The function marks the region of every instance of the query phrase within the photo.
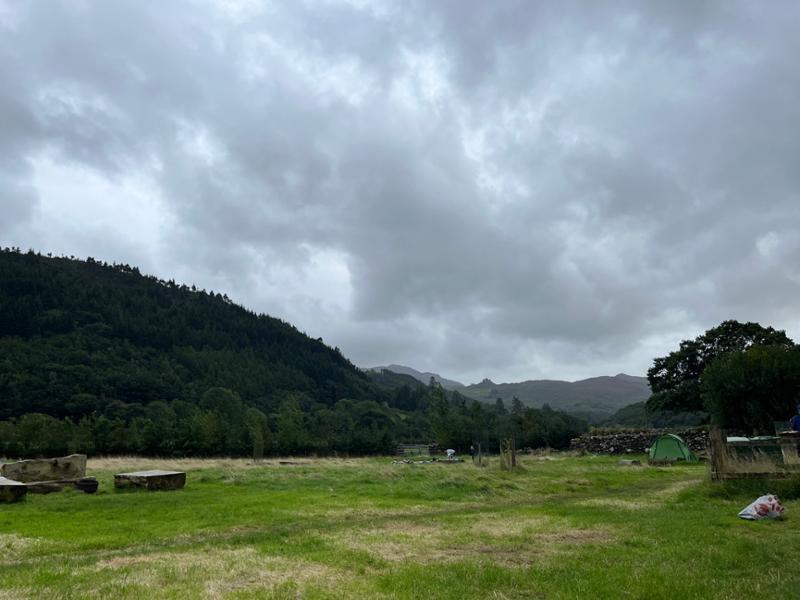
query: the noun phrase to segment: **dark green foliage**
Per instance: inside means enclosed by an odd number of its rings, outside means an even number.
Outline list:
[[[749,433],[774,434],[774,421],[787,421],[795,414],[800,395],[800,350],[792,348],[752,346],[743,352],[734,352],[721,357],[707,368],[703,376],[702,391],[705,404],[715,423],[724,428]]]
[[[517,445],[564,447],[587,427],[583,421],[549,409],[533,410],[516,405],[512,414],[391,372],[364,374],[339,353],[282,321],[235,306],[227,297],[141,275],[137,268],[4,250],[0,254],[0,456],[54,455],[77,451],[98,454],[130,453],[165,456],[214,455],[262,456],[271,453],[297,454],[341,452],[359,454],[390,453],[397,442],[438,443],[464,451],[475,441],[483,441],[493,448],[500,437],[517,436]]]
[[[608,418],[602,421],[599,425],[606,427],[646,427],[657,428],[690,427],[706,424],[709,418],[708,414],[704,412],[649,411],[646,402],[639,402],[624,407]]]
[[[434,439],[441,447],[450,447],[463,450],[476,441],[482,443],[484,449],[496,452],[502,439],[514,438],[518,449],[543,447],[564,448],[568,447],[571,439],[588,430],[586,421],[560,411],[555,411],[546,405],[540,409],[525,407],[517,400],[512,399],[512,411],[506,410],[502,399],[497,399],[494,405],[486,405],[466,397],[455,391],[448,397],[439,384],[434,382],[428,387],[431,391],[430,421]]]
[[[743,323],[733,320],[728,320],[709,330],[694,340],[686,340],[681,343],[679,349],[664,357],[656,358],[647,375],[653,393],[648,402],[648,408],[652,411],[660,411],[695,412],[704,410],[701,394],[701,379],[706,368],[717,358],[731,352],[742,351],[754,345],[790,348],[794,346],[792,340],[783,332],[751,322]]]
[[[40,411],[53,416],[78,418],[104,409],[113,400],[140,405],[156,400],[186,399],[196,402],[209,387],[235,389],[243,401],[269,411],[277,408],[283,391],[301,391],[330,406],[343,397],[366,399],[373,395],[369,380],[336,350],[308,337],[282,321],[247,311],[220,294],[193,291],[185,286],[140,275],[137,270],[126,265],[109,266],[96,263],[2,251],[0,257],[0,419]]]

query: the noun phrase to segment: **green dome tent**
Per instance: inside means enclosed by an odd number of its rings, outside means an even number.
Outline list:
[[[670,462],[683,461],[696,462],[697,458],[691,451],[683,439],[676,435],[672,434],[663,434],[654,441],[649,452],[649,462]]]

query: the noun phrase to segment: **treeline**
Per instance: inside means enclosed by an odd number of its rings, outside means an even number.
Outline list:
[[[501,439],[514,438],[519,447],[567,448],[570,440],[587,430],[586,422],[547,407],[540,409],[525,408],[517,399],[507,410],[502,401],[486,405],[435,386],[401,386],[393,396],[393,405],[367,400],[340,400],[331,406],[313,402],[309,397],[298,394],[287,395],[273,414],[245,404],[235,392],[222,388],[212,388],[203,394],[198,405],[179,400],[132,404],[113,401],[102,412],[96,411],[79,419],[59,418],[40,413],[30,413],[0,423],[0,456],[28,457],[57,455],[78,452],[90,454],[135,454],[159,456],[250,456],[260,458],[267,455],[330,454],[362,455],[391,453],[398,443],[437,443],[442,447],[466,452],[470,445],[479,443],[488,451],[496,451]],[[397,408],[400,403],[413,403],[413,411]]]
[[[0,456],[52,455],[78,451],[93,454],[143,454],[165,456],[211,455],[256,456],[272,454],[389,453],[398,442],[434,443],[464,451],[475,441],[495,449],[502,437],[516,437],[518,447],[564,447],[587,426],[583,421],[551,409],[526,409],[519,403],[488,405],[388,372],[365,375],[338,351],[275,318],[250,312],[221,295],[142,275],[135,267],[44,256],[14,248],[0,250]]]
[[[701,411],[692,412],[686,411],[649,410],[646,402],[638,402],[621,408],[609,417],[601,421],[597,426],[602,427],[643,428],[673,428],[694,427],[707,424],[709,420],[708,413]]]

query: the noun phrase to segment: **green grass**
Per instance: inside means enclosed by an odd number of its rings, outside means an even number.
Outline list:
[[[735,515],[758,494],[774,491],[766,482],[714,486],[706,482],[705,466],[622,467],[612,458],[556,457],[524,457],[519,471],[503,472],[494,464],[482,469],[469,464],[393,465],[390,459],[296,461],[298,465],[281,465],[275,460],[256,465],[243,461],[156,461],[132,458],[90,461],[89,471],[101,481],[100,491],[92,496],[70,490],[45,496],[29,496],[24,503],[0,506],[0,598],[454,598],[704,598],[795,597],[800,581],[795,565],[800,547],[800,501],[786,500],[787,519],[773,522],[745,522]],[[172,492],[112,491],[114,471],[175,466],[188,470],[187,488]],[[800,485],[782,482],[783,490],[795,497]]]

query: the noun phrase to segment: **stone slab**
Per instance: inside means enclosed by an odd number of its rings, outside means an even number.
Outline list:
[[[29,493],[36,494],[47,494],[62,491],[65,487],[70,486],[77,490],[90,494],[95,493],[99,487],[99,483],[95,477],[82,477],[84,478],[47,481],[28,482],[24,484],[27,488]]]
[[[16,481],[0,476],[0,503],[11,503],[20,501],[26,496],[28,489],[26,485],[20,482]]]
[[[84,477],[86,472],[86,455],[80,454],[74,454],[67,457],[24,460],[0,465],[0,476],[24,483],[70,479],[76,479]]]
[[[55,492],[59,492],[63,490],[64,486],[63,484],[55,482],[34,482],[25,484],[30,494],[47,494]]]
[[[186,478],[186,473],[177,471],[150,470],[148,471],[142,471],[116,474],[114,480],[114,484],[116,488],[122,488],[139,487],[151,490],[171,490],[180,489],[185,486]]]

